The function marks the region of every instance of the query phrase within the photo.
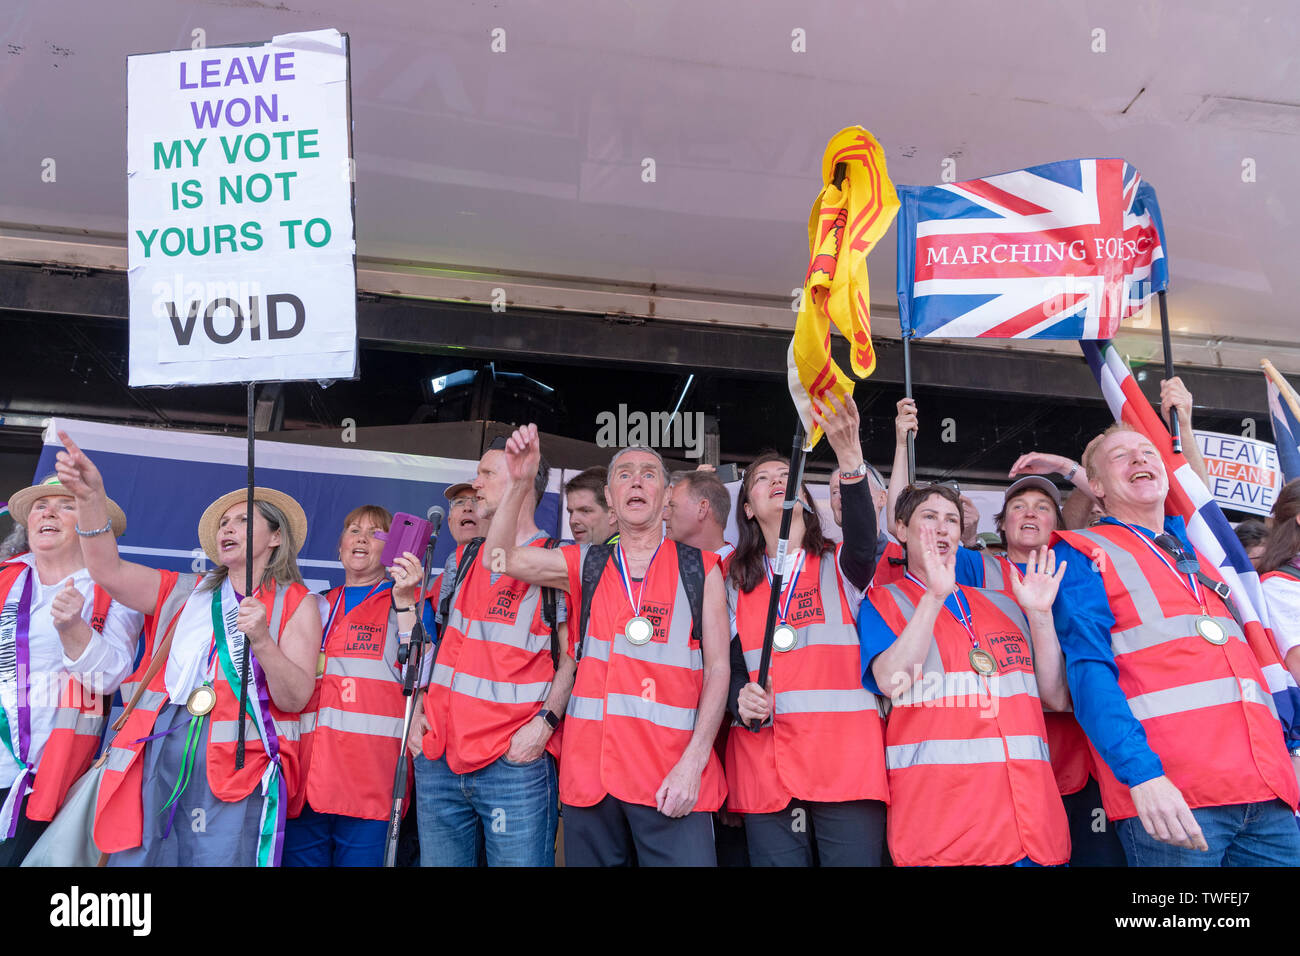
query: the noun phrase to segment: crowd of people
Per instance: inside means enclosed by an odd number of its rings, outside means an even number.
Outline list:
[[[127,524],[94,463],[64,434],[55,474],[9,499],[17,530],[0,571],[0,864],[21,864],[77,780],[102,753],[92,837],[108,865],[381,865],[399,762],[409,759],[421,865],[552,866],[560,849],[565,866],[680,865],[828,866],[1291,865],[1300,863],[1300,729],[1281,720],[1228,588],[1165,507],[1170,482],[1155,444],[1124,424],[1110,426],[1075,459],[1030,452],[1010,467],[994,546],[977,537],[975,506],[953,482],[908,482],[907,442],[921,421],[911,398],[898,403],[895,458],[888,483],[863,457],[856,406],[831,399],[817,418],[836,457],[829,498],[839,544],[823,528],[807,485],[794,490],[787,549],[779,543],[791,463],[773,451],[745,467],[735,507],[736,541],[725,540],[733,499],[710,469],[669,473],[657,450],[633,445],[564,486],[572,542],[552,539],[534,521],[549,475],[536,426],[521,427],[483,454],[473,479],[446,489],[456,549],[431,585],[414,553],[385,568],[379,539],[393,516],[378,504],[360,504],[342,520],[338,547],[346,581],[321,596],[308,592],[296,563],[309,518],[288,494],[258,487],[250,529],[246,490],[218,497],[198,519],[198,538],[214,569],[201,575],[160,571],[122,559],[115,541]],[[1281,660],[1300,678],[1300,480],[1284,487],[1254,545]],[[407,731],[402,661],[418,627],[437,636]],[[1162,407],[1190,433],[1191,397],[1176,378],[1162,385]],[[768,678],[758,679],[769,640]]]

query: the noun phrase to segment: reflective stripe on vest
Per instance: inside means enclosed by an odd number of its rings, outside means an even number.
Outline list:
[[[1133,530],[1104,522],[1086,531],[1056,532],[1056,537],[1092,560],[1094,570],[1100,575],[1114,620],[1110,640],[1120,687],[1135,718],[1142,723],[1150,749],[1160,758],[1165,773],[1193,808],[1259,802],[1279,798],[1294,807],[1300,795],[1274,704],[1253,651],[1222,599],[1209,588],[1199,589],[1207,611],[1229,639],[1222,645],[1208,643],[1194,628],[1201,609],[1191,591]],[[1119,820],[1137,815],[1128,788],[1119,782],[1094,748],[1095,768],[1108,818]],[[1199,570],[1217,580],[1215,568],[1198,554]]]
[[[446,665],[436,664],[430,682],[449,688],[455,693],[490,702],[512,704],[544,701],[549,691],[551,681],[528,684],[518,684],[506,681],[494,681],[455,671]]]
[[[956,740],[930,740],[912,744],[887,746],[886,751],[887,764],[890,771],[919,765],[999,763],[1008,759],[1050,761],[1047,744],[1042,738],[1030,735],[1014,735],[1004,738],[996,737]]]

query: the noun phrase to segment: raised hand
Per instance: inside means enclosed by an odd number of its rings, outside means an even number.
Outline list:
[[[74,585],[73,579],[69,578],[51,602],[51,614],[53,622],[57,631],[62,632],[70,627],[74,627],[83,621],[82,614],[84,603],[84,598]]]
[[[406,552],[394,559],[394,565],[387,570],[394,583],[392,599],[397,606],[408,607],[415,602],[415,590],[420,581],[422,566],[420,559],[410,552]]]
[[[77,499],[88,499],[104,495],[105,491],[102,476],[98,469],[85,453],[75,444],[66,432],[59,431],[58,435],[65,448],[56,454],[55,469],[61,484],[71,492]]]
[[[1063,561],[1057,566],[1054,552],[1047,545],[1029,554],[1023,576],[1013,575],[1011,582],[1013,595],[1018,604],[1026,611],[1050,612],[1068,562]]]
[[[919,428],[916,403],[914,399],[905,397],[897,403],[897,415],[895,423],[896,444],[901,445],[906,444],[907,434],[910,432],[916,434]]]
[[[540,441],[536,424],[531,423],[515,430],[507,440],[505,451],[508,473],[511,480],[517,483],[524,482],[531,483],[535,478],[540,461]]]
[[[824,414],[814,406],[812,413],[815,424],[822,428],[831,446],[836,453],[841,471],[852,471],[859,467],[863,459],[860,440],[860,419],[856,404],[851,395],[846,395],[841,403],[833,393],[828,391],[824,397],[826,408]]]
[[[909,547],[919,546],[918,563],[925,575],[927,590],[941,600],[952,594],[956,586],[955,568],[957,542],[951,542],[946,552],[941,554],[938,547],[938,536],[934,528],[928,525],[922,525],[918,531],[919,540],[913,545],[909,543]]]
[[[1064,476],[1069,475],[1077,466],[1074,461],[1064,456],[1038,452],[1031,452],[1020,456],[1009,470],[1009,477],[1016,477],[1024,475],[1047,475],[1055,473]]]
[[[1181,423],[1186,426],[1190,425],[1193,402],[1193,396],[1180,378],[1176,376],[1170,379],[1161,381],[1160,407],[1167,425],[1171,424],[1171,410],[1176,412]]]

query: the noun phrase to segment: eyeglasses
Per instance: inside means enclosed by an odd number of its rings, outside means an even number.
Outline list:
[[[476,503],[476,497],[468,496],[462,496],[455,499],[451,502],[452,508],[462,507],[467,508],[474,508]]]

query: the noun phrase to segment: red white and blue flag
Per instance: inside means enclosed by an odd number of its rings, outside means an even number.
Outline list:
[[[1183,517],[1190,542],[1198,554],[1214,565],[1231,590],[1231,597],[1242,616],[1247,640],[1262,670],[1286,737],[1291,741],[1300,738],[1300,688],[1282,662],[1270,627],[1259,577],[1221,507],[1181,454],[1173,453],[1171,436],[1160,417],[1141,391],[1126,362],[1112,343],[1084,341],[1080,344],[1116,421],[1125,421],[1149,439],[1160,452],[1170,482],[1165,513]]]
[[[1067,160],[978,179],[926,187],[898,186],[898,294],[901,324],[905,337],[1107,339],[1117,333],[1121,321],[1141,311],[1153,294],[1168,287],[1168,269],[1162,225],[1154,189],[1122,158]]]

